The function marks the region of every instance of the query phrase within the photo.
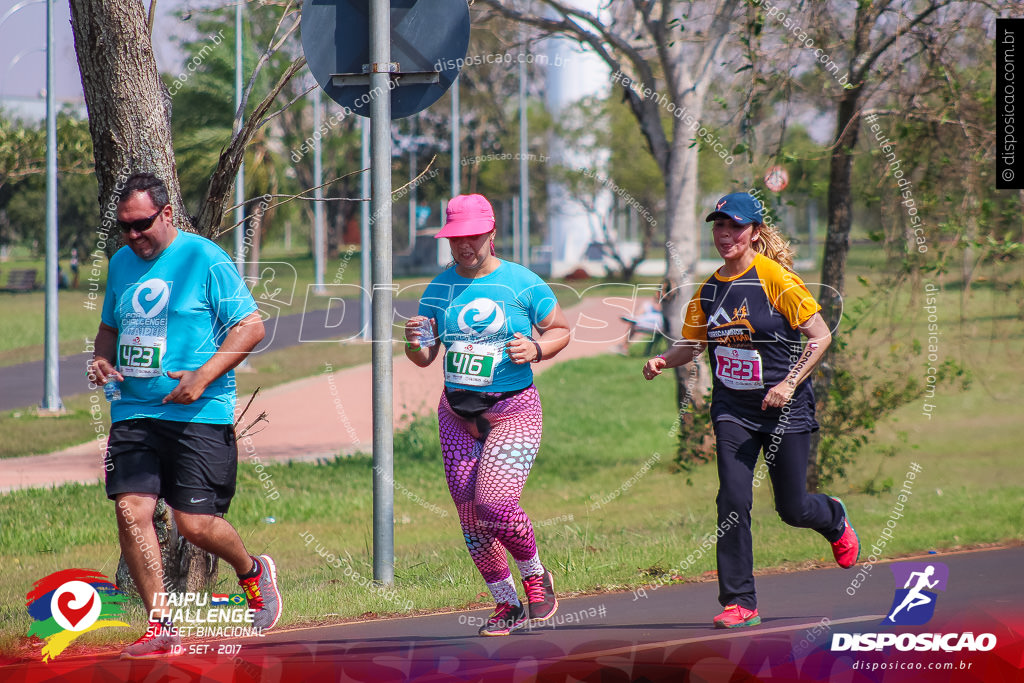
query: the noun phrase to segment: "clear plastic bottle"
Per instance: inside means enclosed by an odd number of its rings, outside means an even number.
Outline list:
[[[431,319],[427,318],[428,319],[420,321],[419,326],[421,333],[419,339],[420,348],[427,348],[435,346],[437,342],[437,340],[433,333]]]
[[[106,382],[103,387],[106,398],[109,402],[119,401],[121,398],[120,382],[111,379]]]

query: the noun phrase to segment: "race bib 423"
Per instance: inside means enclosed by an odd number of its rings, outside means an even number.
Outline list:
[[[166,340],[162,337],[134,335],[123,335],[119,338],[117,366],[122,375],[128,377],[154,377],[162,374],[162,362],[166,346]]]

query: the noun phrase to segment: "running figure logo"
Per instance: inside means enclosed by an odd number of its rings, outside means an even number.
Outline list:
[[[912,625],[921,625],[930,620],[934,613],[937,595],[933,590],[945,591],[948,575],[948,567],[941,563],[899,563],[892,565],[896,587],[894,598],[887,617],[881,624]]]

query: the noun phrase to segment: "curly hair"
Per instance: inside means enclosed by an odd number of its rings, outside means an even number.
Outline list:
[[[762,223],[757,226],[759,230],[758,238],[752,245],[756,251],[778,263],[789,270],[793,269],[794,252],[789,241],[785,240],[779,231],[773,224]]]

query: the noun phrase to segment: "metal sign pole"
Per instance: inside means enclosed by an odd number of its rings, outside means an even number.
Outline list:
[[[361,207],[360,252],[360,297],[361,301],[360,310],[360,318],[362,339],[366,342],[372,341],[371,317],[371,295],[372,287],[371,282],[370,249],[370,205],[369,201],[363,201]],[[361,168],[366,169],[370,167],[370,120],[362,116],[360,120],[361,138]],[[369,172],[363,172],[360,178],[360,195],[365,198],[371,195]]]
[[[392,0],[370,0],[368,18],[366,0],[304,0],[301,15],[303,49],[310,71],[326,94],[339,104],[370,118],[371,190],[369,239],[363,239],[363,255],[368,248],[371,262],[373,457],[373,570],[375,580],[388,585],[394,582],[393,439],[393,321],[391,163],[391,119],[414,115],[438,100],[455,78],[468,48],[470,27],[468,6],[464,0],[433,0],[429,3],[403,3]],[[396,26],[391,26],[391,2],[395,2]],[[439,71],[436,64],[450,65]]]
[[[371,245],[373,289],[372,311],[373,339],[372,349],[373,405],[373,503],[374,579],[384,584],[392,584],[394,580],[393,439],[392,270],[391,144],[390,39],[390,0],[370,0],[370,86],[372,215]]]
[[[520,241],[521,251],[518,255],[519,263],[529,268],[529,185],[528,152],[527,91],[526,87],[527,77],[526,62],[522,61],[519,66],[519,90],[520,124]]]
[[[461,176],[460,115],[459,81],[456,77],[451,88],[452,95],[451,100],[451,138],[452,153],[451,160],[451,174],[452,196],[461,195]]]
[[[321,130],[322,108],[321,88],[317,87],[313,89],[312,97],[314,141],[313,151],[314,181],[314,237],[313,241],[314,279],[314,293],[320,295],[326,295],[326,290],[324,286],[324,266],[326,250],[325,243],[325,220],[324,216],[322,178],[322,139]]]

